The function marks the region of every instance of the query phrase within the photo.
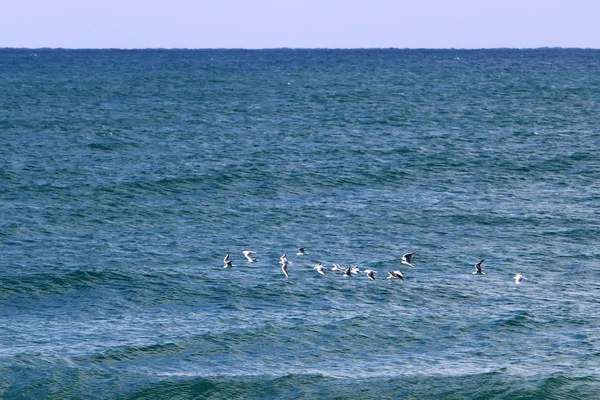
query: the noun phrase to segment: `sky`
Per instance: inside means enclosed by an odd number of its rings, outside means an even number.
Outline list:
[[[0,16],[0,47],[25,48],[246,48],[250,49],[277,48],[524,48],[559,47],[600,48],[600,1],[593,0],[159,0],[20,0],[4,2]]]

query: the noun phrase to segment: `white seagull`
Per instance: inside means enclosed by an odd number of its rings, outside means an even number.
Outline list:
[[[299,255],[303,255],[308,254],[305,249],[304,247],[300,247],[302,248],[298,248],[298,250],[296,254]]]
[[[475,269],[475,273],[474,271],[473,274],[477,274],[482,275],[486,273],[482,271],[482,264],[484,261],[484,259],[483,259],[474,265]]]
[[[356,265],[350,269],[351,273],[354,274],[359,274],[360,272],[359,267],[360,266]]]
[[[281,260],[282,267],[281,267],[284,274],[285,274],[286,278],[289,278],[288,269],[287,271],[288,266],[288,262],[286,258],[285,260]]]
[[[523,276],[522,272],[518,272],[513,278],[514,279],[516,284],[520,284],[522,280],[527,279]]]
[[[228,255],[227,253],[223,260],[224,264],[223,267],[225,268],[229,267],[233,267],[232,261],[230,259],[229,253]]]
[[[253,257],[256,253],[255,252],[246,250],[246,251],[241,252],[248,261],[249,262],[258,262],[259,260]]]
[[[292,264],[292,262],[288,260],[286,254],[284,253],[280,258],[280,259],[279,263],[283,265],[285,263],[289,265],[290,264]]]
[[[390,271],[389,270],[387,279],[399,279],[404,280],[404,278],[402,272],[398,270],[394,270],[396,271]]]
[[[368,269],[366,270],[363,271],[370,280],[375,280],[375,276],[374,275],[376,271]]]
[[[339,264],[333,264],[333,267],[330,269],[333,271],[345,271],[344,267],[343,269]]]
[[[415,266],[411,263],[412,261],[412,256],[416,253],[405,253],[402,257],[401,263],[413,267]]]
[[[323,266],[321,263],[319,263],[314,266],[314,270],[315,268],[319,274],[324,275],[325,275],[324,267]]]

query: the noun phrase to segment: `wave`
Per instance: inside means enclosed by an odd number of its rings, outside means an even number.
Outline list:
[[[135,400],[168,398],[175,399],[199,398],[212,399],[245,399],[250,398],[273,399],[303,399],[326,398],[363,399],[398,398],[490,399],[497,398],[526,399],[563,399],[567,398],[580,399],[597,398],[600,388],[598,377],[573,377],[562,374],[523,380],[500,371],[494,372],[456,377],[436,376],[412,376],[378,379],[339,379],[320,374],[290,374],[277,377],[264,376],[244,377],[171,377],[130,394],[127,398]]]
[[[162,399],[301,399],[328,398],[363,399],[397,398],[492,399],[500,398],[521,399],[591,399],[600,396],[600,377],[595,375],[573,376],[561,373],[544,376],[522,377],[510,374],[503,370],[471,375],[455,376],[433,375],[402,376],[362,379],[332,377],[321,373],[292,373],[276,376],[261,374],[258,369],[255,374],[230,376],[199,376],[183,371],[153,373],[129,372],[115,376],[106,371],[79,369],[65,367],[61,370],[34,376],[32,371],[15,371],[0,379],[0,394],[5,398],[40,398],[55,399],[70,398],[143,400]]]
[[[174,343],[166,343],[164,344],[157,344],[145,346],[131,346],[120,349],[110,349],[100,354],[95,355],[89,358],[89,361],[96,363],[108,363],[142,359],[152,357],[172,355],[181,353],[184,349],[182,347]]]
[[[118,282],[122,284],[126,284],[133,281],[134,277],[124,273],[113,271],[83,270],[77,270],[65,273],[44,273],[16,276],[0,277],[0,297],[6,297],[12,294],[26,294],[33,297],[37,296],[52,295],[63,292],[70,289],[79,289],[99,286],[110,283]]]

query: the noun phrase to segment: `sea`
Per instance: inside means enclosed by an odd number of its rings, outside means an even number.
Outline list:
[[[218,49],[73,50],[0,48],[0,399],[599,399],[600,393],[600,50],[586,49]],[[360,273],[349,277],[330,268],[359,266]],[[387,279],[388,271],[402,271],[405,280]],[[287,279],[279,262],[284,253],[289,261]],[[400,262],[404,253],[414,253],[411,266]],[[257,262],[248,262],[241,252],[253,250]],[[483,274],[474,274],[474,265],[483,259]],[[525,279],[518,285],[512,277],[521,271]],[[323,276],[314,269],[319,262],[326,268]],[[368,269],[376,271],[372,281],[363,272]],[[223,267],[226,253],[234,266]]]

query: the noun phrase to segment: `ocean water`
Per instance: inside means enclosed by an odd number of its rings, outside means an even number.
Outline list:
[[[0,399],[392,399],[594,399],[600,394],[600,51],[572,49],[500,50],[38,50],[0,49]],[[329,269],[334,263],[377,270],[375,281],[362,274],[348,279]],[[291,262],[286,280],[277,261],[284,252]],[[240,252],[253,249],[260,262],[248,264]],[[399,262],[405,252],[414,252],[414,269]],[[403,270],[405,281],[384,279],[391,270]],[[473,265],[483,258],[485,275],[473,275]],[[324,277],[312,268],[318,261],[329,268]],[[511,277],[521,270],[527,279],[517,286]],[[224,254],[230,254],[235,267],[223,269]],[[306,247],[308,255],[296,256],[297,247]]]

